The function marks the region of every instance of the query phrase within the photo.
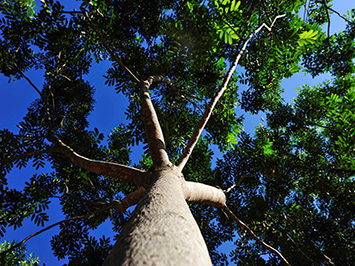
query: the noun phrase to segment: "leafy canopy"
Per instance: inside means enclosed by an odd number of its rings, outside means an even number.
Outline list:
[[[238,186],[228,194],[229,204],[246,223],[264,240],[281,250],[293,265],[316,265],[330,263],[345,265],[354,261],[354,169],[354,78],[354,9],[344,19],[348,24],[344,31],[331,35],[322,28],[329,23],[330,1],[307,1],[306,16],[300,15],[304,10],[304,1],[254,1],[219,0],[209,1],[127,0],[84,1],[77,4],[84,9],[69,10],[59,2],[45,0],[36,11],[33,1],[1,1],[0,72],[10,80],[26,79],[39,96],[28,108],[28,112],[20,123],[18,132],[0,129],[1,169],[0,186],[2,213],[0,217],[1,235],[9,227],[20,227],[24,219],[30,218],[41,227],[48,221],[47,209],[52,198],[59,198],[65,217],[84,216],[97,210],[98,204],[121,199],[138,187],[109,177],[95,174],[80,167],[64,156],[55,152],[51,137],[59,138],[81,155],[93,159],[125,164],[148,170],[152,164],[149,152],[145,152],[138,163],[132,163],[131,154],[134,145],[146,145],[137,86],[114,60],[105,74],[106,83],[128,100],[125,124],[118,124],[107,138],[97,129],[89,129],[88,115],[94,110],[95,90],[88,81],[91,65],[112,59],[107,47],[137,76],[143,79],[156,74],[169,78],[173,84],[153,84],[150,91],[164,134],[170,159],[174,162],[180,157],[205,109],[218,91],[227,70],[240,53],[239,66],[225,92],[219,101],[184,173],[186,179],[225,187]],[[121,213],[115,209],[91,215],[85,219],[71,220],[60,225],[60,233],[52,238],[51,245],[57,258],[69,257],[69,265],[101,264],[112,244],[109,238],[93,239],[88,232],[110,219],[114,233],[118,235],[130,215],[129,211]],[[227,255],[217,252],[217,248],[226,241],[233,241],[237,247],[228,255],[230,260],[249,265],[276,265],[279,261],[251,240],[219,211],[206,206],[191,205],[192,210],[205,238],[215,264],[227,263]],[[293,105],[282,102],[280,82],[301,70],[314,76],[330,72],[335,80],[315,87],[304,86]],[[46,164],[52,167],[49,173],[32,175],[22,191],[7,186],[7,175],[14,168],[28,167],[29,162],[38,170]],[[257,128],[254,137],[243,131],[243,115],[236,111],[238,106],[247,113],[267,112],[267,124]],[[42,71],[44,79],[43,84],[37,84],[30,78],[32,71]],[[226,154],[212,168],[213,154],[212,148]]]

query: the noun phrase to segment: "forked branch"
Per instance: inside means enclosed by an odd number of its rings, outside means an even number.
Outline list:
[[[254,35],[261,31],[265,26],[270,32],[277,19],[284,17],[286,15],[280,15],[276,16],[274,20],[270,26],[264,23],[249,35],[245,41],[241,49],[238,53],[234,61],[227,72],[224,78],[220,88],[216,95],[211,101],[207,107],[198,125],[195,129],[193,134],[188,143],[182,155],[177,164],[177,167],[182,171],[188,160],[198,140],[210,117],[216,105],[220,98],[223,94],[226,89],[235,70],[238,64],[240,59],[245,51],[248,44]]]
[[[248,232],[248,233],[255,241],[274,254],[280,258],[285,264],[289,266],[291,265],[283,256],[279,251],[267,244],[259,238],[256,235],[253,231],[230,210],[227,205],[224,205],[222,208],[228,215],[230,217],[241,227]]]

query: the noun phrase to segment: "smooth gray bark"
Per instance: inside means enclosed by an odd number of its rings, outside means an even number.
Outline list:
[[[212,265],[206,245],[199,228],[185,200],[182,185],[184,181],[181,173],[175,168],[170,168],[157,172],[152,177],[152,184],[148,189],[134,211],[130,220],[125,226],[120,236],[106,260],[103,266],[124,265],[182,265],[186,266],[191,265]]]

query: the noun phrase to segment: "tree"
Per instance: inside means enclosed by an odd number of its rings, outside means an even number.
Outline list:
[[[335,12],[327,1],[312,1],[305,6],[306,15],[303,20],[299,15],[304,3],[300,1],[143,1],[83,1],[78,10],[68,11],[58,2],[47,0],[36,13],[30,1],[2,1],[0,73],[14,80],[24,78],[40,96],[28,109],[28,113],[20,123],[18,135],[3,128],[0,133],[2,158],[1,197],[3,210],[0,233],[8,226],[20,227],[24,219],[30,218],[43,227],[48,218],[46,211],[51,198],[59,196],[66,219],[45,228],[20,242],[59,224],[61,232],[50,241],[57,258],[70,257],[69,265],[84,265],[121,265],[149,262],[153,264],[210,265],[212,260],[215,264],[226,262],[226,255],[216,253],[217,247],[234,236],[238,229],[224,215],[228,215],[250,238],[239,237],[238,243],[251,247],[247,251],[241,246],[231,254],[233,260],[260,265],[282,263],[300,265],[350,262],[353,245],[350,237],[354,231],[353,210],[340,203],[331,206],[333,210],[343,208],[348,217],[344,220],[350,228],[332,226],[331,232],[323,238],[307,242],[302,239],[302,234],[312,236],[313,228],[326,228],[333,217],[320,208],[319,214],[314,212],[314,207],[327,189],[348,190],[353,194],[353,154],[352,130],[343,130],[353,123],[351,104],[342,102],[354,99],[352,78],[348,75],[354,71],[354,10],[343,18],[349,24],[344,32],[331,35],[321,29],[322,24],[330,23],[330,11]],[[113,67],[107,70],[107,83],[128,99],[127,122],[114,128],[105,146],[101,144],[105,136],[97,129],[89,130],[87,118],[94,106],[94,89],[85,79],[94,60],[98,63],[111,59]],[[280,82],[301,69],[314,76],[331,70],[340,90],[303,90],[296,107],[282,104]],[[50,163],[53,173],[33,175],[22,191],[7,188],[6,174],[16,167],[26,167],[30,161],[37,168]],[[236,114],[235,104],[250,112],[268,111],[268,128],[258,128],[254,139],[242,132],[243,117]],[[88,236],[88,230],[93,229],[109,218],[119,236],[109,255],[110,241],[106,238],[97,240]],[[347,181],[347,187],[332,182],[321,188],[312,179],[314,172],[323,172],[330,176],[339,175]],[[145,152],[139,164],[132,165],[130,158],[131,146],[145,144]],[[336,243],[324,247],[325,243],[336,235],[350,239],[341,248],[344,255],[338,256]],[[28,74],[31,69],[44,71],[43,87],[39,88]],[[216,169],[212,169],[213,147],[226,154],[223,161],[219,161]],[[230,207],[241,214],[249,226],[236,217],[227,206],[226,193]],[[314,217],[326,217],[323,224],[313,225]],[[238,96],[238,82],[249,86]],[[244,194],[232,190],[237,186],[249,189]],[[296,230],[286,219],[298,221]],[[126,212],[127,208],[136,204],[134,212]],[[316,101],[320,95],[326,95],[324,102]],[[316,112],[311,108],[315,104],[323,112]],[[297,190],[298,183],[303,184],[305,191]],[[327,205],[334,197],[329,195]]]

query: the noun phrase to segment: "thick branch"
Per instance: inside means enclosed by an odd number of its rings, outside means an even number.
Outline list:
[[[253,231],[243,222],[237,217],[234,214],[228,207],[229,206],[225,205],[221,207],[238,225],[248,232],[248,233],[255,241],[274,254],[280,258],[286,265],[290,266],[290,264],[283,256],[279,251],[262,241],[261,239],[257,237]]]
[[[218,92],[208,105],[200,121],[188,143],[185,149],[183,154],[178,162],[177,167],[182,171],[188,160],[202,132],[210,117],[215,106],[220,98],[223,94],[226,89],[233,74],[239,62],[239,61],[246,49],[247,45],[254,35],[261,31],[264,27],[271,31],[273,26],[277,19],[284,17],[286,15],[279,15],[274,19],[273,23],[269,26],[264,23],[262,25],[249,35],[228,71],[225,76],[221,86]]]
[[[186,181],[183,183],[183,187],[184,195],[186,200],[191,202],[202,203],[211,205],[215,207],[221,207],[225,205],[226,203],[226,197],[223,191],[219,189],[212,186],[194,182]]]
[[[135,168],[120,164],[94,160],[89,159],[78,154],[70,147],[65,144],[58,138],[55,142],[58,146],[62,154],[64,154],[70,158],[72,162],[87,170],[97,174],[103,175],[111,177],[119,178],[125,181],[145,187],[148,186],[148,173],[144,171]]]
[[[51,148],[43,150],[41,150],[25,153],[15,156],[13,156],[9,158],[0,160],[0,164],[3,164],[18,160],[37,155],[41,155],[41,154],[57,152],[60,150],[58,147],[54,147],[56,148]]]
[[[157,169],[161,168],[165,166],[170,165],[169,159],[165,149],[166,149],[165,142],[162,130],[156,113],[152,102],[149,93],[149,89],[152,83],[154,82],[164,81],[165,77],[159,76],[151,76],[146,80],[140,83],[141,91],[140,95],[141,99],[142,114],[146,132],[148,143],[149,149],[153,162],[153,166]]]
[[[93,22],[90,17],[88,13],[85,8],[81,7],[81,9],[85,16],[88,20],[90,24],[90,25],[94,30],[100,39],[100,40],[107,51],[110,55],[112,59],[118,63],[123,69],[136,83],[140,83],[140,81],[122,62],[113,52],[105,40],[102,35]]]

